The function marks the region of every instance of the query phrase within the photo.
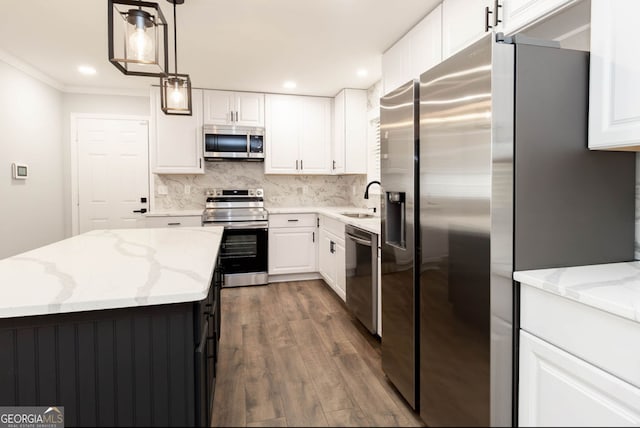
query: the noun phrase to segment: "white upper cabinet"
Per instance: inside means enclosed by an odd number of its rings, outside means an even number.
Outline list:
[[[330,174],[331,126],[331,99],[322,97],[311,97],[287,95],[267,94],[265,101],[265,129],[266,137],[265,174]]]
[[[439,5],[388,50],[384,54],[382,60],[383,95],[387,93],[408,81],[418,77],[425,71],[442,61],[442,7]]]
[[[591,42],[590,75],[589,128],[589,149],[615,149],[640,151],[640,57],[638,53],[637,18],[640,14],[640,0],[591,0]]]
[[[367,90],[353,89],[344,89],[334,98],[334,132],[331,167],[334,174],[367,174]]]
[[[507,34],[511,34],[535,22],[539,19],[559,9],[564,6],[572,3],[576,3],[576,0],[500,0],[499,5],[503,6],[497,9],[499,18],[502,22],[499,27],[498,30]]]
[[[442,6],[440,4],[419,23],[410,31],[411,59],[411,64],[412,76],[417,78],[426,71],[442,61]]]
[[[442,5],[442,51],[443,59],[447,58],[479,39],[494,27],[495,13],[486,14],[489,7],[489,12],[493,12],[494,5],[494,1],[490,0],[443,0]]]
[[[151,102],[152,124],[150,128],[151,158],[152,172],[158,174],[204,174],[202,139],[203,114],[202,113],[203,91],[198,89],[192,89],[192,116],[167,115],[162,112],[160,106],[160,90],[156,87],[151,87]]]
[[[253,126],[260,127],[264,127],[264,94],[260,93],[223,91],[213,90],[204,90],[204,124]]]

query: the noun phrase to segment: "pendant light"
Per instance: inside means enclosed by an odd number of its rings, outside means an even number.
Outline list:
[[[176,8],[176,4],[183,4],[185,0],[166,0],[173,4],[174,26],[174,73],[170,73],[160,78],[161,102],[161,108],[164,113],[168,115],[192,115],[192,103],[191,82],[188,74],[179,74],[177,66],[177,31]]]
[[[168,45],[167,24],[158,4],[144,1],[124,0],[108,0],[108,39],[109,61],[125,75],[160,77],[165,75],[168,68]]]

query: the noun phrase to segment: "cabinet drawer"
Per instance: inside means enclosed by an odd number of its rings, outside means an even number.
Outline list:
[[[523,283],[521,287],[521,328],[526,331],[640,388],[640,324],[569,299],[558,296]]]
[[[273,214],[269,215],[269,228],[294,227],[316,227],[316,213],[299,213],[297,214]]]
[[[323,229],[332,234],[337,238],[342,241],[342,245],[344,245],[344,239],[345,235],[344,232],[345,228],[345,224],[338,220],[322,215],[320,217],[320,228]]]
[[[150,228],[169,227],[194,227],[202,225],[200,216],[162,216],[158,217],[146,217],[146,226]]]

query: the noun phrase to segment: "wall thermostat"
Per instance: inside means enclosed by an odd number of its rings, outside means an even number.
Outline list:
[[[12,163],[12,175],[14,179],[24,179],[28,178],[28,167],[26,164]]]

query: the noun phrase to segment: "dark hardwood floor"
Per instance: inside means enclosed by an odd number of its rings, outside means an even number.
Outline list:
[[[343,303],[322,280],[297,282],[275,283],[267,286],[226,288],[221,291],[222,313],[220,348],[212,425],[217,426],[423,426],[420,420],[386,379],[381,369],[380,342],[367,332],[349,313]]]

